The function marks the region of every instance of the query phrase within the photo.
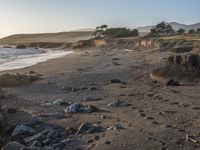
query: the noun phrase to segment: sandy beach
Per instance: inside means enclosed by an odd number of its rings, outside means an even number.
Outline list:
[[[185,150],[192,149],[199,149],[200,144],[193,141],[187,140],[186,135],[192,136],[193,140],[200,141],[199,128],[197,125],[200,121],[198,116],[199,114],[199,85],[193,86],[188,86],[170,87],[163,83],[155,82],[149,78],[149,72],[163,65],[162,61],[166,60],[169,54],[167,51],[161,53],[157,50],[136,51],[138,50],[129,51],[96,49],[97,50],[89,50],[79,51],[64,57],[47,61],[28,68],[20,69],[6,72],[13,73],[23,73],[33,71],[42,75],[41,79],[32,83],[12,88],[2,89],[7,92],[8,97],[0,102],[10,107],[20,110],[29,114],[22,117],[19,113],[15,114],[17,117],[14,123],[25,122],[30,116],[38,116],[45,120],[45,123],[61,127],[67,131],[77,130],[82,123],[87,122],[98,125],[105,129],[101,132],[96,132],[93,134],[86,133],[80,134],[70,134],[69,138],[74,139],[65,145],[68,149],[82,149],[109,150],[113,149],[130,150],[134,149],[141,150],[153,150],[158,149],[162,150],[169,149]],[[84,105],[92,105],[98,108],[100,111],[88,113],[81,113],[69,114],[63,113],[67,106],[43,105],[60,99],[69,102],[78,102]],[[114,100],[118,102],[117,107],[110,107]],[[111,80],[119,80],[120,82],[115,83]],[[73,87],[73,91],[68,89]]]

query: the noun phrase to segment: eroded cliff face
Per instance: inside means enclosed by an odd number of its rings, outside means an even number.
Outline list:
[[[160,48],[161,44],[161,41],[156,39],[142,39],[138,40],[135,44],[135,47],[138,48],[153,49],[155,49]]]

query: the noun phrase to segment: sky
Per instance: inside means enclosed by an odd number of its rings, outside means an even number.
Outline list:
[[[122,27],[135,28],[141,26],[152,25],[160,22],[164,20],[168,22],[177,22],[181,23],[190,24],[200,22],[200,0],[0,0],[0,37],[2,37],[13,34],[24,33],[34,33],[57,32],[67,31],[85,28],[94,28],[99,25],[106,24],[111,27]]]

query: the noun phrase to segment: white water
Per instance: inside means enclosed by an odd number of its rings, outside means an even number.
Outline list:
[[[50,59],[63,57],[71,53],[73,53],[73,51],[69,51],[53,50],[35,49],[23,49],[5,48],[0,48],[0,71],[4,71],[9,70],[19,69],[35,65],[40,62],[44,62]]]

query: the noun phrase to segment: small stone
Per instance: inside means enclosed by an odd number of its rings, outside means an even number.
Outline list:
[[[29,136],[35,133],[35,130],[31,128],[24,125],[20,125],[16,126],[17,127],[13,130],[12,134],[12,138],[14,138],[14,139],[19,137],[23,135],[23,136],[26,135],[24,136]]]
[[[122,83],[122,81],[118,79],[111,79],[110,82],[113,83]]]
[[[82,105],[78,103],[74,103],[72,104],[69,106],[67,106],[69,107],[65,109],[64,112],[67,113],[77,113],[79,108],[79,107]]]
[[[168,81],[167,84],[167,85],[172,86],[179,86],[180,85],[179,82],[175,81],[172,79]]]
[[[168,124],[164,127],[169,128],[171,128],[174,127],[170,124]]]
[[[25,146],[17,142],[10,142],[1,149],[3,150],[20,150]]]
[[[185,132],[185,129],[181,128],[177,130],[180,132]]]
[[[120,102],[117,100],[112,101],[109,105],[108,103],[108,107],[119,107],[120,106]]]
[[[118,96],[122,97],[127,95],[124,93],[120,93],[122,94],[118,94]]]
[[[153,117],[148,117],[145,119],[149,120],[153,120],[155,118]]]

